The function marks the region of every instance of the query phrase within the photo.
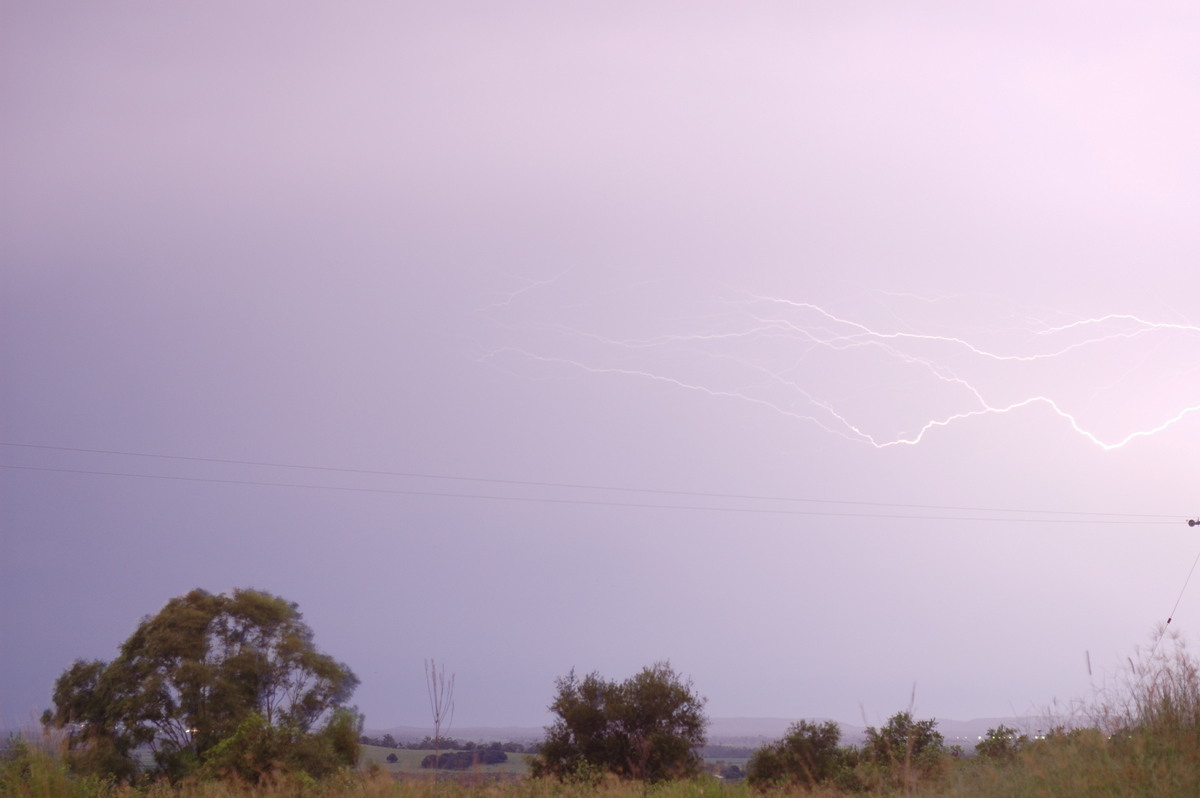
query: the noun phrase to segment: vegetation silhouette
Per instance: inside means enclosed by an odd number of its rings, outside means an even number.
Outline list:
[[[254,622],[281,616],[280,629],[299,619],[294,606],[266,594],[246,596],[243,608],[233,613],[229,598],[194,592],[171,602],[161,615],[144,620],[114,663],[75,663],[56,685],[56,709],[44,734],[1,742],[0,796],[88,798],[224,798],[228,795],[431,798],[436,780],[369,767],[347,768],[357,748],[355,715],[338,703],[314,713],[314,706],[267,700],[258,688],[239,691],[218,677],[178,676],[168,690],[153,667],[134,668],[140,655],[161,666],[202,628],[207,647],[228,641],[230,659],[241,657],[247,636],[230,631],[249,619],[248,606],[271,610]],[[896,713],[881,728],[869,728],[860,747],[843,746],[837,723],[802,721],[751,755],[747,780],[726,780],[720,791],[732,798],[745,791],[784,798],[801,790],[816,796],[1042,796],[1111,795],[1163,798],[1200,795],[1200,665],[1180,639],[1159,633],[1150,648],[1134,653],[1069,720],[1033,736],[1003,724],[991,729],[971,753],[946,747],[935,720],[918,720],[910,710]],[[481,769],[484,758],[504,752],[504,744],[473,744],[473,750],[438,765],[470,766],[466,773],[442,783],[443,790],[467,796],[485,779],[494,798],[636,798],[652,787],[656,798],[695,798],[712,793],[712,776],[701,776],[697,747],[704,737],[703,699],[664,662],[620,683],[572,673],[558,680],[553,709],[558,717],[531,769],[539,777],[511,783]],[[243,708],[238,725],[196,755],[198,763],[181,778],[171,768],[182,754],[160,727],[191,699],[185,685],[202,685],[218,706]],[[153,774],[176,779],[173,786],[138,777],[121,784],[131,764],[122,749],[150,735],[158,747]],[[193,668],[222,665],[226,658],[214,655],[190,661]],[[713,774],[737,774],[741,769],[727,762],[708,765]],[[160,640],[155,620],[181,622]],[[237,671],[253,687],[258,669]],[[294,736],[306,717],[311,722],[304,736]],[[118,678],[128,666],[139,679]],[[209,717],[210,728],[230,728]]]
[[[533,763],[534,776],[552,776],[562,780],[580,779],[592,780],[604,773],[650,782],[698,775],[703,762],[696,749],[704,745],[707,720],[703,712],[705,700],[696,694],[690,681],[678,676],[668,662],[658,662],[623,682],[607,681],[594,672],[580,679],[573,671],[556,681],[557,695],[549,709],[558,717],[548,729],[541,751]]]
[[[154,761],[148,773],[176,780],[200,772],[216,775],[230,773],[254,782],[271,770],[296,769],[317,777],[357,762],[360,718],[345,705],[359,681],[349,668],[315,649],[312,633],[295,604],[265,592],[243,588],[221,596],[197,589],[169,601],[158,614],[143,619],[112,662],[78,660],[55,681],[52,709],[43,714],[44,725],[65,731],[66,752],[74,769],[132,782],[146,768],[135,754],[138,748],[150,751]]]

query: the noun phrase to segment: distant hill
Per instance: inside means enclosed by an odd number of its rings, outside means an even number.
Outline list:
[[[1054,725],[1053,721],[1038,717],[994,717],[963,720],[937,718],[937,729],[943,736],[947,745],[959,745],[969,752],[990,729],[1005,725],[1031,736]],[[783,737],[790,725],[798,719],[778,718],[710,718],[709,741],[716,744],[752,745],[772,742]],[[852,724],[839,723],[844,744],[859,745],[865,737],[866,727]],[[826,719],[807,719],[818,723]],[[919,720],[926,717],[917,712]],[[887,722],[883,719],[878,725]]]
[[[544,727],[489,726],[463,727],[455,726],[447,730],[443,730],[443,737],[476,742],[531,742],[543,740],[544,735]],[[396,726],[382,729],[365,729],[364,734],[373,737],[381,737],[385,734],[390,734],[398,742],[403,743],[420,741],[434,733],[430,726]]]
[[[710,718],[708,733],[709,742],[715,744],[750,746],[756,746],[776,741],[784,736],[788,728],[800,718],[757,717],[735,717],[731,718]],[[865,729],[861,727],[840,723],[843,743],[856,744],[862,739]],[[807,718],[813,722],[825,722],[825,718]]]
[[[757,746],[782,738],[790,725],[800,719],[771,717],[733,717],[729,718],[710,718],[708,738],[711,744]],[[965,721],[938,718],[938,730],[943,734],[947,745],[958,744],[969,751],[988,730],[1004,724],[1031,736],[1043,729],[1048,729],[1054,723],[1044,718],[1030,717],[973,718]],[[458,739],[480,742],[498,741],[527,743],[544,739],[544,727],[492,726],[474,727],[453,727],[446,736]],[[389,733],[399,742],[419,741],[432,734],[432,729],[426,726],[399,726],[383,729],[365,731],[368,735],[378,737]],[[843,743],[853,745],[859,744],[865,736],[865,726],[840,723]],[[808,719],[820,723],[826,719]]]

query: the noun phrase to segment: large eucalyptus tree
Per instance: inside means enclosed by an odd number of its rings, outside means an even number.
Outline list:
[[[69,729],[72,748],[96,760],[96,768],[115,773],[130,772],[133,748],[150,747],[161,770],[182,772],[203,764],[207,752],[246,728],[254,728],[260,742],[268,734],[275,748],[300,743],[334,719],[359,682],[347,666],[318,651],[295,603],[257,590],[239,589],[228,595],[196,590],[170,600],[158,614],[144,618],[111,663],[78,660],[55,681],[54,708],[42,718],[47,724]]]

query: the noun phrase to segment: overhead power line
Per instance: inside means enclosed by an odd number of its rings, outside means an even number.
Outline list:
[[[704,505],[662,504],[623,501],[440,492],[405,489],[377,488],[183,476],[146,474],[80,469],[8,465],[0,464],[1,469],[65,473],[174,481],[364,493],[553,504],[601,506],[646,509],[659,509],[806,516],[985,522],[1074,524],[1150,524],[1159,525],[1177,522],[1160,520],[1142,521],[1137,520],[998,517],[970,517],[935,515],[916,515],[896,513],[861,513],[773,508],[762,508]]]
[[[134,473],[108,470],[14,465],[0,465],[6,469],[237,485],[497,501],[622,507],[810,516],[1041,523],[1164,524],[1178,522],[1177,516],[1088,512],[894,503],[673,490],[574,483],[507,479],[272,462],[6,442],[0,442],[0,446],[18,448],[96,454],[173,461],[290,469],[336,473],[466,482],[546,489],[603,491],[722,500],[815,503],[841,506],[968,513],[998,513],[1028,516],[1058,516],[1053,518],[916,515],[904,512],[840,512],[776,508],[620,501],[611,499],[588,499],[545,496],[518,496],[392,488],[377,488],[259,480]]]

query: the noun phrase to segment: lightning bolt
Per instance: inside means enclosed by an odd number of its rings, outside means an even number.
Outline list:
[[[1192,378],[1200,361],[1200,327],[1124,313],[1049,322],[1030,316],[965,333],[930,315],[929,307],[953,305],[953,298],[926,299],[904,294],[888,295],[887,303],[925,303],[916,322],[889,305],[892,321],[886,328],[813,302],[736,291],[718,301],[718,310],[671,320],[671,328],[646,335],[620,335],[553,322],[523,327],[537,344],[501,347],[483,355],[494,363],[510,357],[549,368],[655,382],[718,399],[742,402],[876,448],[917,445],[936,432],[983,416],[1013,414],[1041,406],[1077,434],[1103,450],[1119,449],[1138,439],[1158,435],[1199,411]],[[1149,411],[1143,407],[1148,396],[1173,404]],[[1108,425],[1119,429],[1101,430],[1105,414],[1121,419]],[[1135,412],[1144,421],[1129,424]]]

